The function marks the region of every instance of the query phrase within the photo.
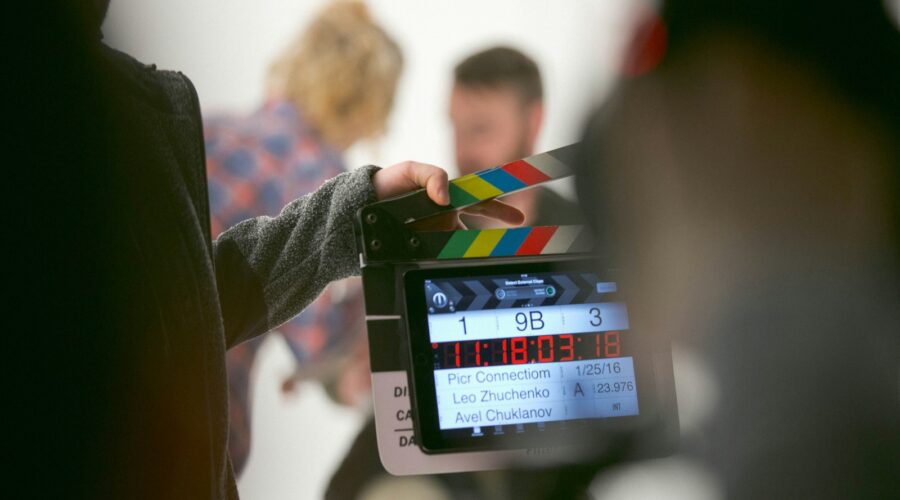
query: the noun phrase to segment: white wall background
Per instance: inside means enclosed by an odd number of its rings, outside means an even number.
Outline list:
[[[360,147],[348,153],[348,164],[376,163],[389,164],[410,158],[453,168],[452,148],[446,110],[452,67],[461,59],[473,51],[498,43],[508,43],[533,56],[542,68],[546,90],[547,113],[544,131],[538,143],[538,150],[551,149],[577,140],[582,120],[593,101],[607,91],[619,57],[635,0],[465,0],[443,1],[407,0],[375,0],[368,2],[374,15],[402,46],[406,63],[388,133],[376,148]],[[188,75],[197,87],[204,113],[241,112],[253,109],[263,97],[263,79],[269,62],[324,2],[320,0],[194,0],[188,3],[176,0],[112,0],[105,28],[107,42],[147,63],[155,63],[165,69],[179,69]]]
[[[533,56],[543,70],[547,118],[537,149],[551,149],[577,140],[582,122],[592,105],[610,89],[637,0],[465,0],[443,1],[407,0],[369,0],[373,15],[400,44],[407,62],[387,135],[376,145],[360,145],[347,152],[347,164],[353,166],[370,163],[385,165],[411,159],[453,168],[452,142],[446,111],[453,65],[470,53],[497,43],[512,44]],[[113,0],[104,28],[107,43],[147,63],[156,63],[160,68],[181,70],[195,82],[204,113],[242,113],[253,109],[262,100],[264,76],[269,62],[324,2],[320,0]],[[238,485],[245,499],[320,498],[327,481],[362,422],[362,415],[331,405],[316,386],[304,385],[296,397],[285,397],[278,389],[281,378],[292,370],[292,361],[283,343],[272,339],[262,349],[256,375],[254,402],[254,442],[249,464]]]

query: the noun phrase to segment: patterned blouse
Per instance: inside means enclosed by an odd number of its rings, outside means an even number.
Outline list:
[[[204,123],[212,234],[214,238],[222,231],[245,219],[265,215],[276,216],[286,204],[317,189],[324,182],[345,170],[339,151],[324,142],[316,130],[305,121],[301,112],[290,102],[276,99],[268,102],[260,109],[246,117],[212,117]],[[339,287],[331,286],[312,304],[300,314],[276,330],[287,342],[302,371],[315,373],[329,356],[348,347],[358,335],[363,335],[364,318],[361,289],[357,282]],[[256,353],[264,337],[259,337],[231,349],[227,356],[230,404],[229,451],[237,475],[245,466],[250,447],[250,375]]]

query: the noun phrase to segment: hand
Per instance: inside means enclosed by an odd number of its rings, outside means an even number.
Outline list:
[[[436,166],[410,161],[406,161],[378,171],[373,177],[373,184],[377,198],[381,200],[395,196],[423,187],[434,202],[440,205],[450,204],[447,172]],[[524,220],[524,214],[516,208],[496,200],[488,200],[465,209],[461,212],[495,219],[510,225],[520,225]],[[414,227],[419,230],[444,230],[465,229],[458,217],[459,212],[452,212],[424,220]]]

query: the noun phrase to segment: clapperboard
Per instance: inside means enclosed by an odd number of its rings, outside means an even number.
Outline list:
[[[504,269],[504,265],[514,266],[517,272],[561,262],[590,260],[594,253],[590,232],[583,226],[553,226],[418,232],[409,227],[417,221],[570,176],[577,145],[570,145],[452,180],[449,185],[450,205],[436,205],[423,190],[366,206],[357,213],[357,233],[361,261],[372,374],[373,405],[379,454],[384,467],[394,475],[441,473],[496,469],[522,463],[557,458],[554,446],[493,446],[514,435],[540,434],[551,428],[577,428],[576,421],[505,421],[495,426],[483,416],[530,414],[539,411],[520,405],[505,413],[473,404],[472,410],[450,409],[439,415],[431,409],[414,407],[411,367],[421,365],[429,369],[450,369],[441,373],[453,373],[454,366],[440,366],[442,359],[460,366],[459,345],[476,348],[475,356],[492,351],[496,363],[528,361],[539,367],[554,356],[579,367],[591,365],[602,373],[604,364],[632,370],[630,378],[586,380],[598,391],[610,387],[610,394],[596,395],[591,401],[553,407],[556,413],[582,411],[586,415],[655,414],[667,440],[677,434],[677,416],[669,346],[655,347],[644,372],[620,358],[610,358],[610,338],[618,342],[619,331],[602,331],[625,311],[615,299],[615,285],[587,269],[538,273],[528,280],[511,280],[505,271],[498,276],[483,276],[483,269]],[[564,311],[571,316],[584,309],[585,328],[578,330],[571,318],[567,330],[513,339],[511,352],[506,340],[456,342],[457,355],[439,359],[437,341],[434,354],[414,359],[415,345],[430,346],[418,324],[454,324],[464,329],[459,334],[478,334],[465,330],[468,313],[470,322],[491,315],[518,322],[523,336],[531,326],[554,328],[551,319],[540,315],[542,311]],[[466,425],[466,437],[454,441],[458,428],[448,431],[450,452],[437,453],[423,445],[421,419],[434,412],[434,425],[441,425],[450,410],[459,418],[477,421]],[[426,272],[466,274],[469,269],[474,276],[426,282],[423,298],[409,292],[409,276]],[[492,366],[486,358],[477,365],[495,377],[529,365]],[[566,390],[565,381],[548,381],[545,389],[532,390],[538,398],[561,386],[564,396],[572,398],[572,389]],[[476,451],[452,449],[453,443],[481,445]],[[590,321],[601,322],[601,309],[605,326],[592,329]],[[515,351],[519,339],[527,346]],[[639,398],[635,384],[644,389]]]

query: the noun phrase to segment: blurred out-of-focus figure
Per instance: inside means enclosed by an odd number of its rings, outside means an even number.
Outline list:
[[[329,3],[296,38],[270,68],[267,102],[249,116],[214,116],[204,121],[212,236],[245,219],[262,215],[275,216],[287,202],[316,190],[322,183],[345,170],[341,152],[359,140],[376,138],[384,131],[402,66],[402,55],[396,43],[371,17],[364,4],[354,1]],[[299,367],[284,387],[289,388],[299,379],[314,378],[323,382],[330,395],[339,403],[364,407],[369,395],[368,357],[364,332],[362,293],[357,277],[332,283],[312,305],[276,331],[285,339]],[[231,348],[227,354],[230,406],[229,450],[238,475],[245,467],[251,445],[251,369],[264,336]]]
[[[499,46],[480,51],[467,57],[455,67],[453,84],[449,104],[449,116],[453,127],[455,159],[462,176],[532,155],[543,123],[544,113],[544,96],[542,78],[538,65],[527,55],[511,47]],[[539,187],[508,196],[503,199],[526,213],[526,225],[575,224],[580,220],[580,212],[575,204],[550,189]],[[471,227],[485,228],[486,222],[475,217],[463,217],[464,222]]]
[[[704,465],[727,498],[897,498],[900,494],[900,391],[898,385],[900,315],[898,229],[900,198],[900,38],[881,1],[813,2],[673,0],[665,4],[657,31],[667,33],[667,50],[659,65],[625,82],[593,118],[586,132],[578,186],[580,199],[612,264],[621,268],[631,294],[629,308],[635,328],[666,336],[696,351],[709,364],[718,401],[701,431],[684,442],[682,455]]]

